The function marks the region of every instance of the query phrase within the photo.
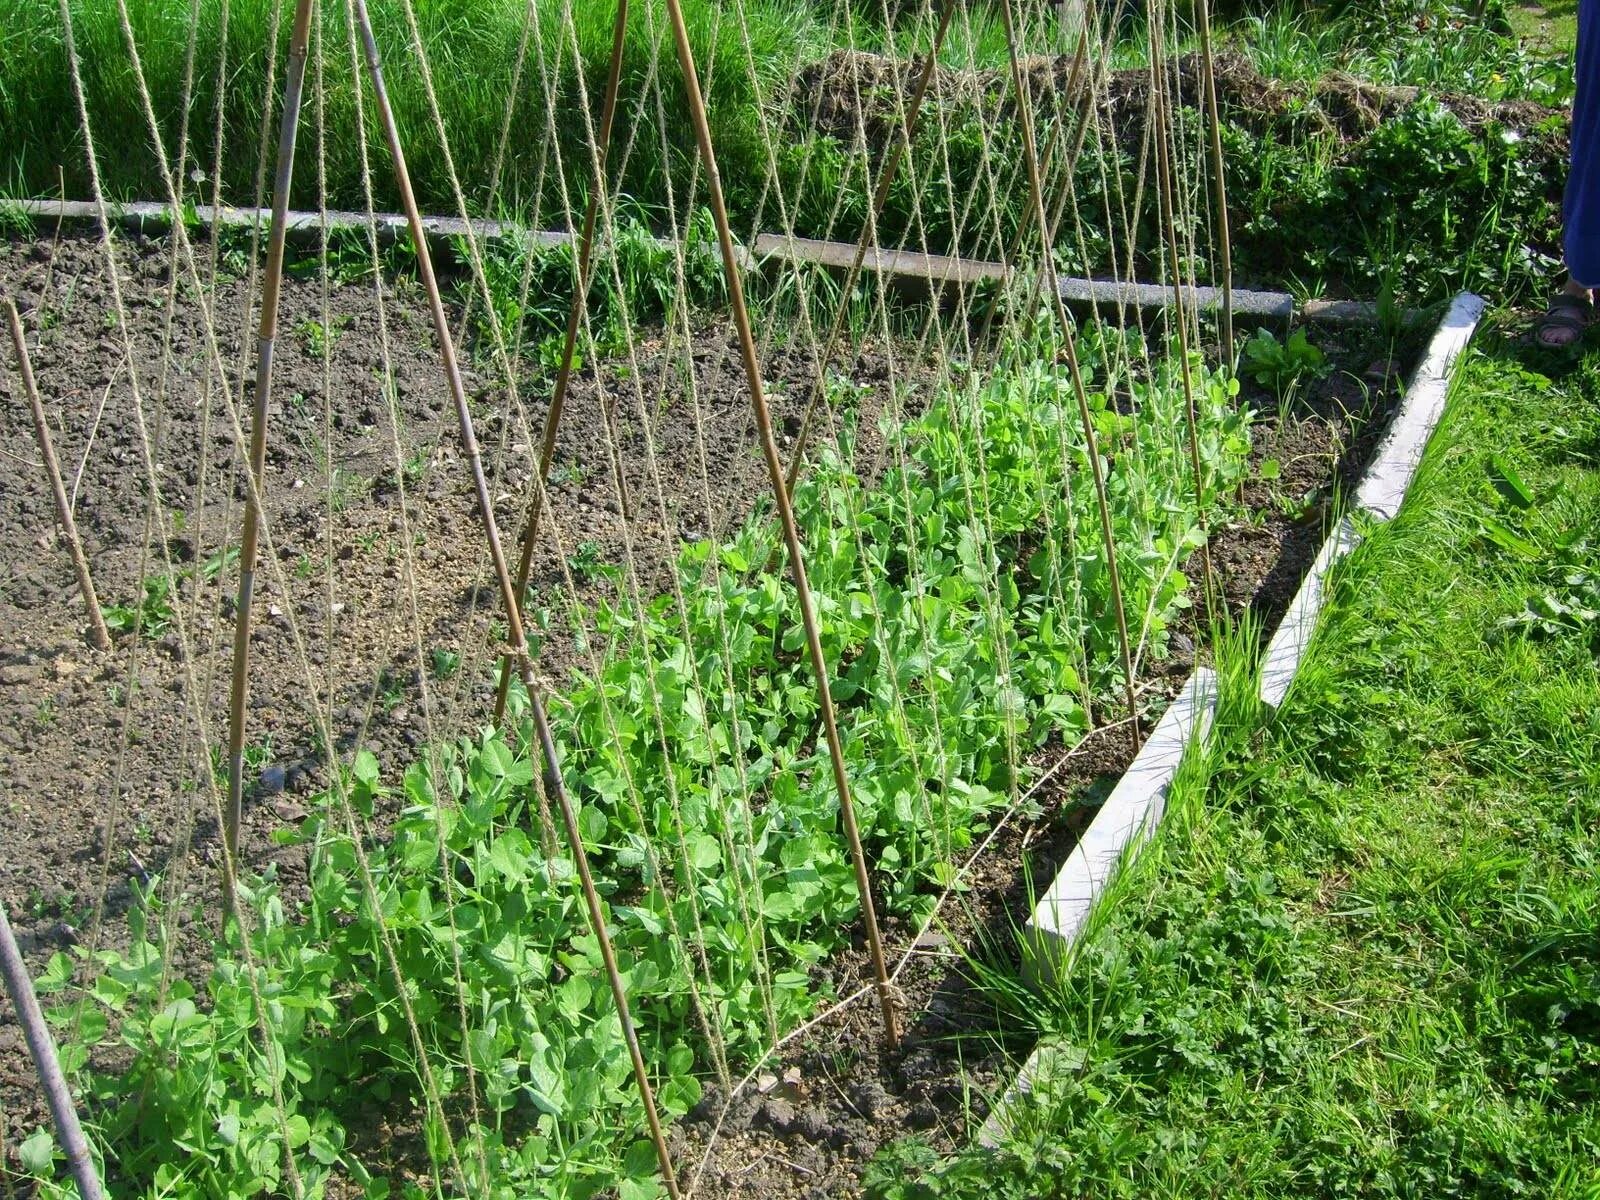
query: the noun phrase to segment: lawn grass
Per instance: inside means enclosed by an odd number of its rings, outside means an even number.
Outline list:
[[[873,1194],[898,1200],[929,1196],[1600,1196],[1600,614],[1600,382],[1600,352],[1553,380],[1493,332],[1470,360],[1408,509],[1391,527],[1375,530],[1342,576],[1336,609],[1286,707],[1270,723],[1233,697],[1208,779],[1185,796],[1152,852],[1131,872],[1058,990],[1031,993],[1005,971],[987,967],[998,1020],[1039,1031],[1059,1065],[1017,1117],[1003,1153],[973,1152],[937,1165],[917,1147],[900,1146],[879,1163]]]
[[[1578,0],[1518,0],[1507,6],[1506,15],[1512,29],[1524,42],[1533,47],[1571,54],[1576,42]]]
[[[515,64],[530,10],[526,0],[374,0],[369,7],[399,125],[407,137],[415,186],[425,211],[448,213],[458,210],[410,31],[406,9],[414,10],[457,172],[472,210],[515,213],[534,223],[563,224],[567,208],[558,181],[558,160],[579,208],[591,174],[588,129],[598,115],[612,40],[616,0],[577,3],[537,0],[520,83]],[[219,73],[223,76],[221,174],[224,200],[245,204],[254,195],[274,0],[199,0],[192,22],[190,0],[136,0],[127,7],[145,78],[171,157],[176,157],[191,25],[196,49],[189,117],[189,165],[203,173],[213,168]],[[684,8],[719,146],[742,202],[738,179],[758,187],[766,154],[758,126],[758,99],[785,91],[795,63],[825,53],[826,26],[804,0],[750,0],[738,20],[709,0],[688,0]],[[87,171],[58,8],[54,0],[0,0],[0,186],[12,194],[54,195],[63,181],[70,199],[87,195]],[[694,140],[682,104],[666,105],[664,129],[655,106],[657,80],[664,96],[682,95],[682,81],[666,30],[663,4],[632,5],[616,139],[621,191],[664,207],[667,182],[686,180]],[[74,31],[106,187],[119,200],[160,197],[160,187],[116,0],[73,0]],[[328,201],[333,207],[364,209],[354,67],[344,4],[323,4],[308,77],[307,126],[294,203],[309,209],[317,206],[316,88],[320,55]],[[379,209],[399,207],[368,101],[367,123]],[[488,194],[511,97],[511,129],[496,193]],[[290,4],[277,23],[279,68],[287,48]],[[192,198],[205,201],[211,190],[186,177]]]

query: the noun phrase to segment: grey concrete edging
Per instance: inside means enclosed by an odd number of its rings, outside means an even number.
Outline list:
[[[1069,966],[1071,953],[1104,892],[1135,850],[1154,832],[1164,816],[1168,792],[1191,746],[1208,738],[1217,700],[1217,680],[1211,669],[1201,666],[1192,673],[1099,810],[1025,924],[1023,937],[1028,948],[1026,967],[1035,978],[1053,979]],[[981,1146],[999,1146],[1005,1131],[1006,1114],[1016,1102],[1035,1088],[1056,1048],[1041,1041],[1023,1065],[1015,1081],[990,1112],[977,1137]]]
[[[1217,694],[1215,674],[1208,668],[1199,667],[1190,676],[1080,838],[1046,892],[1038,900],[1024,928],[1031,969],[1042,978],[1052,977],[1060,970],[1088,920],[1096,902],[1116,874],[1128,852],[1151,834],[1164,817],[1166,794],[1191,744],[1208,736]]]
[[[1003,263],[905,250],[870,248],[863,261],[864,270],[929,286],[990,284],[1006,278],[1007,268]],[[1332,324],[1370,324],[1378,319],[1378,307],[1370,302],[1311,299],[1298,306],[1289,293],[1234,289],[1231,300],[1237,318],[1283,324],[1295,319]],[[749,248],[740,247],[741,265],[747,269],[768,261],[810,264],[837,270],[849,269],[856,251],[855,244],[762,233]],[[1069,304],[1161,310],[1171,306],[1174,292],[1167,285],[1065,277],[1058,280],[1063,299]],[[450,240],[470,233],[484,241],[519,235],[546,246],[569,245],[573,235],[568,231],[537,230],[495,219],[424,216],[423,229],[434,249],[448,252]],[[288,238],[299,245],[314,242],[319,230],[363,231],[369,227],[368,213],[331,209],[327,212],[290,211],[287,223]],[[27,199],[6,202],[35,222],[100,223],[100,209],[92,202]],[[173,225],[173,210],[163,202],[107,203],[109,218],[125,227],[148,232],[164,231]],[[191,214],[201,226],[238,229],[266,228],[271,210],[246,207],[196,205]],[[369,219],[380,241],[392,241],[407,233],[406,217],[397,213],[372,213]],[[1186,304],[1206,313],[1222,308],[1222,290],[1207,286],[1182,288]]]

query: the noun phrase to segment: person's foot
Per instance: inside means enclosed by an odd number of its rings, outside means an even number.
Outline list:
[[[1535,327],[1534,338],[1539,345],[1551,349],[1561,349],[1571,347],[1581,340],[1589,326],[1594,322],[1596,313],[1591,290],[1570,282],[1554,298]]]

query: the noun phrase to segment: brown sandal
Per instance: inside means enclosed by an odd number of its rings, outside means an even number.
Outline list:
[[[1562,291],[1553,299],[1534,328],[1534,339],[1541,346],[1548,349],[1567,349],[1580,342],[1590,325],[1595,322],[1596,312],[1593,302],[1586,298]]]

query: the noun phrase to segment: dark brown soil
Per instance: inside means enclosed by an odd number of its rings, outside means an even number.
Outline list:
[[[36,342],[31,356],[102,604],[131,604],[144,578],[178,577],[173,625],[158,638],[120,636],[110,653],[93,650],[33,439],[27,405],[6,344],[0,390],[0,805],[7,824],[0,893],[32,968],[71,944],[125,945],[132,886],[162,876],[192,942],[178,952],[204,968],[216,911],[217,827],[210,748],[226,744],[228,658],[237,570],[204,571],[225,538],[236,544],[244,494],[231,422],[211,383],[203,322],[182,275],[169,338],[164,334],[171,247],[165,239],[118,241],[132,353],[126,357],[97,234],[0,243],[0,293],[15,296]],[[326,316],[317,281],[289,279],[283,300],[266,482],[267,520],[253,634],[248,749],[256,781],[248,797],[241,853],[257,866],[276,862],[293,896],[301,861],[270,839],[328,779],[311,714],[319,713],[342,756],[365,745],[390,772],[405,767],[421,744],[473,729],[493,707],[498,598],[426,306],[413,284],[385,283],[396,415],[387,406],[372,282],[333,288]],[[721,326],[696,330],[692,352],[697,414],[682,383],[684,355],[658,337],[640,342],[636,359],[583,370],[574,380],[554,462],[552,501],[562,551],[543,538],[534,562],[535,607],[552,611],[539,662],[548,680],[588,661],[576,648],[561,563],[570,558],[581,601],[627,600],[604,569],[623,561],[626,526],[646,598],[669,587],[668,565],[680,542],[724,530],[769,491],[735,341]],[[546,402],[535,368],[516,413],[485,361],[465,367],[505,538],[515,538]],[[11,1148],[44,1117],[10,1008],[0,1005],[0,1143]],[[779,348],[765,357],[771,405],[785,447],[798,426],[813,368],[801,352]],[[254,325],[241,337],[247,283],[224,276],[213,305],[221,354],[234,384],[253,366]],[[622,521],[599,404],[602,392],[611,399],[635,521]],[[854,364],[857,383],[880,383],[888,373],[885,353],[869,344]],[[338,329],[326,378],[308,321]],[[151,503],[139,409],[161,491],[161,529]],[[896,372],[909,406],[920,394],[914,367]],[[875,427],[880,387],[863,402],[862,429]],[[461,656],[453,672],[435,670],[434,651]],[[647,422],[657,469],[649,471],[644,445]]]
[[[171,253],[165,240],[122,243],[130,348],[126,357],[96,237],[0,244],[0,291],[16,295],[37,338],[34,361],[102,601],[128,604],[149,577],[177,575],[173,627],[159,638],[120,637],[109,653],[90,650],[67,556],[60,546],[15,374],[0,372],[0,796],[7,827],[0,891],[32,968],[70,945],[125,945],[133,885],[163,877],[181,930],[178,969],[203,972],[215,917],[216,827],[210,748],[225,741],[227,650],[236,571],[201,568],[237,532],[242,494],[233,429],[211,382],[199,306],[180,292],[169,338],[164,331]],[[424,304],[404,281],[384,283],[396,406],[386,404],[372,282],[333,288],[326,319],[339,332],[326,375],[308,322],[324,320],[319,284],[291,279],[284,300],[267,483],[267,550],[259,583],[248,741],[257,751],[242,850],[254,865],[276,862],[292,895],[302,864],[270,835],[304,814],[300,799],[327,781],[311,717],[319,711],[340,751],[366,745],[391,772],[414,758],[418,745],[474,728],[492,704],[497,600]],[[951,1146],[1006,1078],[1012,1058],[982,1036],[994,1023],[961,971],[962,954],[1014,954],[1014,930],[1133,751],[1126,728],[1109,727],[1071,753],[1041,751],[1050,782],[994,837],[929,935],[891,923],[890,953],[912,952],[899,979],[907,1037],[900,1053],[883,1054],[871,996],[840,1011],[768,1065],[727,1109],[715,1093],[672,1134],[688,1173],[704,1158],[701,1194],[850,1195],[875,1148],[912,1130]],[[646,594],[658,591],[679,540],[725,529],[767,491],[736,350],[721,327],[697,329],[691,349],[698,413],[687,410],[677,354],[660,339],[640,343],[637,362],[586,369],[575,383],[557,455],[553,507],[561,550],[542,544],[534,566],[539,599],[554,612],[541,663],[553,681],[585,660],[564,617],[562,556],[576,563],[582,600],[614,596],[619,585],[595,567],[622,562],[626,527]],[[1361,459],[1394,388],[1335,373],[1284,419],[1258,423],[1255,461],[1277,460],[1282,478],[1246,485],[1253,522],[1215,534],[1213,557],[1229,604],[1280,612],[1321,537],[1325,501],[1338,472]],[[503,529],[512,537],[545,402],[533,379],[524,382],[521,413],[486,362],[467,370]],[[0,1144],[14,1148],[44,1117],[10,1010],[0,1012]],[[242,280],[223,278],[215,306],[222,358],[236,387],[253,345]],[[778,349],[766,358],[776,421],[791,438],[812,369],[799,353]],[[625,524],[609,473],[600,395],[611,396],[636,520]],[[1194,661],[1194,643],[1184,636],[1144,689],[1169,695]],[[848,995],[867,977],[860,947],[828,965],[834,993]],[[885,347],[868,346],[853,367],[859,383],[879,382],[889,370]],[[1328,347],[1336,360],[1360,372],[1368,361],[1361,347]],[[462,656],[454,671],[435,670],[434,650]],[[642,461],[646,429],[659,466],[653,478]],[[161,500],[151,505],[146,434]],[[915,406],[920,378],[896,366]]]

